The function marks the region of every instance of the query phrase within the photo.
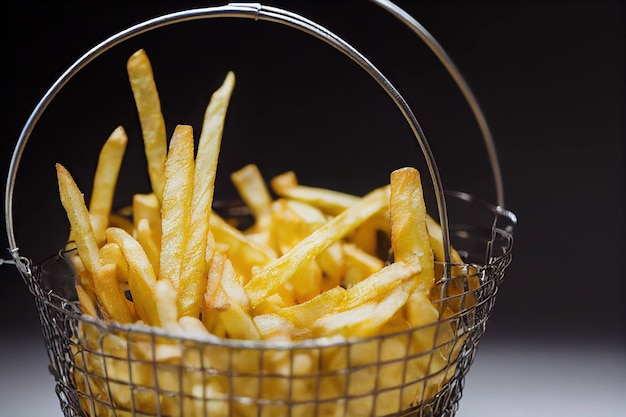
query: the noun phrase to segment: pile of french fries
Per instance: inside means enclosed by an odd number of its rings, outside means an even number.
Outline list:
[[[389,183],[361,197],[332,190],[302,185],[292,170],[266,180],[253,162],[230,174],[232,182],[252,217],[252,224],[244,228],[214,209],[214,184],[225,118],[235,83],[234,73],[229,73],[210,99],[197,142],[191,125],[176,125],[169,142],[150,61],[144,49],[131,55],[126,66],[140,121],[152,193],[133,195],[131,216],[122,216],[111,208],[128,139],[122,126],[114,130],[101,149],[89,203],[66,168],[56,165],[60,196],[71,226],[69,245],[78,249],[69,256],[77,272],[76,289],[83,314],[99,319],[82,323],[74,345],[75,382],[84,411],[91,416],[353,416],[386,415],[404,410],[434,395],[451,377],[460,345],[454,322],[444,320],[454,315],[452,303],[443,310],[434,305],[433,287],[440,274],[434,261],[444,261],[440,226],[426,212],[419,172],[408,166],[392,171]],[[100,321],[156,327],[172,337],[130,332],[111,332]],[[267,343],[268,349],[222,343],[230,339]],[[180,342],[187,339],[206,342],[200,345]],[[453,262],[462,263],[457,253],[452,251]],[[383,241],[388,242],[389,250],[380,250]]]

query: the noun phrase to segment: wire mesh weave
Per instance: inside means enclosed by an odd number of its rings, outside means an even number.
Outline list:
[[[464,382],[495,301],[497,291],[511,258],[512,236],[497,228],[495,239],[492,243],[495,256],[484,266],[474,264],[454,265],[459,273],[456,277],[439,280],[433,290],[437,296],[433,304],[441,311],[454,311],[435,323],[363,339],[328,338],[285,343],[199,338],[140,325],[120,325],[81,315],[80,308],[71,295],[73,271],[61,253],[33,269],[29,287],[35,296],[50,361],[50,370],[56,381],[56,390],[65,416],[338,416],[388,416],[451,417],[455,415],[462,393]],[[435,345],[419,350],[410,342],[424,332],[441,333],[441,337],[434,337]],[[455,228],[455,234],[467,237],[467,229]],[[452,336],[445,337],[443,327],[455,329]]]

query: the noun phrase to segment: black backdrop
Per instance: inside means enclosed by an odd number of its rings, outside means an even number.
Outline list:
[[[495,136],[505,184],[506,206],[518,215],[513,262],[504,281],[487,333],[489,337],[513,340],[532,337],[572,338],[587,341],[624,337],[624,246],[623,27],[622,2],[414,2],[401,2],[439,40],[464,74],[483,107]],[[424,169],[420,155],[400,114],[373,81],[352,63],[318,41],[287,28],[261,22],[220,20],[207,25],[194,23],[174,33],[165,32],[132,41],[86,69],[60,94],[39,124],[26,151],[16,186],[15,215],[16,232],[22,255],[40,259],[58,248],[66,235],[66,224],[55,189],[54,162],[63,162],[82,180],[78,183],[87,191],[96,149],[117,124],[124,124],[135,143],[138,133],[124,66],[125,59],[135,48],[144,46],[152,59],[170,132],[176,123],[189,123],[199,130],[200,117],[209,96],[230,68],[237,74],[237,88],[230,108],[219,169],[226,173],[248,162],[257,162],[267,175],[294,168],[306,183],[362,193],[384,182],[390,169],[410,163]],[[365,1],[325,2],[274,1],[270,4],[289,8],[328,26],[364,52],[408,98],[429,138],[447,188],[466,190],[491,200],[495,199],[489,168],[476,126],[450,79],[417,38],[380,9]],[[2,185],[13,147],[25,121],[44,92],[65,69],[85,51],[119,30],[164,12],[210,4],[205,1],[101,3],[42,3],[22,1],[5,5],[4,48],[3,138],[0,143]],[[0,305],[0,331],[5,338],[18,331],[38,334],[35,305],[23,282],[11,266],[0,266],[3,295]],[[124,166],[123,176],[134,179],[138,188],[146,186],[141,158]],[[226,198],[232,194],[226,174],[218,175],[216,196]],[[1,246],[9,246],[2,233]]]

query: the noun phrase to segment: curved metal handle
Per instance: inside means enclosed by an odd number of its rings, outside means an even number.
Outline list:
[[[459,70],[445,50],[433,36],[414,18],[404,10],[389,0],[370,0],[390,13],[415,32],[439,60],[453,79],[467,102],[480,129],[486,148],[491,166],[495,184],[497,203],[499,207],[504,208],[504,190],[502,176],[494,140],[485,116],[473,92]]]
[[[347,42],[324,27],[297,14],[281,9],[262,5],[258,3],[232,3],[224,6],[191,9],[164,15],[137,24],[110,37],[89,50],[70,66],[55,82],[41,99],[31,114],[22,130],[11,159],[5,192],[5,219],[10,251],[19,270],[23,273],[28,273],[28,266],[19,255],[13,227],[13,195],[18,166],[28,140],[37,122],[49,104],[74,75],[99,56],[116,45],[145,32],[172,24],[199,19],[224,17],[253,19],[279,23],[296,29],[320,39],[345,55],[367,72],[391,98],[404,116],[419,144],[425,158],[435,191],[438,213],[442,229],[445,260],[444,276],[449,276],[450,250],[449,229],[446,204],[439,171],[423,130],[405,99],[384,75],[366,58]],[[385,1],[376,2],[400,12],[393,3]],[[431,39],[428,44],[433,44]]]

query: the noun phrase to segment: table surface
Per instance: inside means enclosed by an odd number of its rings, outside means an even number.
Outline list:
[[[586,417],[590,416],[619,417],[626,415],[626,401],[624,396],[626,384],[626,350],[623,344],[617,343],[601,346],[585,346],[577,342],[543,344],[537,343],[522,345],[518,343],[505,343],[486,340],[481,343],[476,359],[469,373],[457,417],[561,417]],[[48,370],[48,361],[41,336],[33,335],[16,339],[3,335],[0,344],[0,417],[63,417],[54,391],[54,381]]]

